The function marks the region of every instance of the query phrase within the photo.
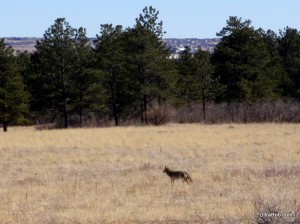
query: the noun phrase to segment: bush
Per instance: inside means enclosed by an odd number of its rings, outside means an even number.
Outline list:
[[[255,210],[254,215],[254,222],[258,224],[287,224],[285,223],[294,224],[299,224],[300,222],[300,213],[299,215],[300,210],[298,206],[297,205],[297,201],[295,200],[288,200],[285,198],[278,200],[280,199],[273,199],[275,198],[267,199],[263,198],[259,195],[253,202]]]
[[[250,105],[245,103],[208,103],[206,107],[206,121],[203,120],[203,115],[202,106],[197,104],[192,105],[188,107],[179,108],[176,112],[175,118],[174,122],[179,123],[197,123],[201,122],[210,123],[239,123],[262,122],[300,122],[300,103],[295,101],[290,101],[286,102],[280,101],[275,102],[263,102]]]
[[[163,104],[159,104],[155,102],[150,105],[150,107],[147,112],[147,116],[149,124],[158,125],[162,125],[167,123],[171,121],[173,117],[174,111],[173,113],[173,108],[169,105],[165,103]]]

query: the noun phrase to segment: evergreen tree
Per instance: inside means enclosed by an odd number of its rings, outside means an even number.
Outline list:
[[[150,103],[156,101],[160,103],[171,97],[170,93],[176,82],[176,72],[170,59],[168,59],[170,52],[163,43],[161,38],[163,34],[162,23],[157,21],[159,12],[152,7],[145,7],[142,14],[136,20],[136,25],[131,29],[127,30],[128,39],[127,37],[128,44],[127,44],[129,55],[129,63],[131,66],[131,73],[134,74],[137,84],[136,89],[137,103],[139,100],[139,110],[141,122],[143,124],[148,124],[148,112]]]
[[[220,86],[217,80],[213,78],[213,68],[210,59],[211,56],[209,52],[204,51],[200,49],[194,54],[192,54],[190,48],[186,47],[184,51],[181,52],[177,64],[179,75],[179,79],[177,85],[178,91],[179,89],[178,95],[181,99],[186,105],[188,107],[193,103],[201,102],[202,106],[203,118],[204,122],[206,118],[206,103],[215,99],[216,93],[220,90]]]
[[[17,61],[12,48],[6,46],[3,38],[0,41],[0,121],[3,126],[3,131],[6,132],[9,124],[12,122],[17,123],[21,123],[25,121],[24,114],[28,113],[29,105],[28,103],[29,99],[29,95],[25,90],[25,86],[21,77],[20,72],[21,68],[18,66]]]
[[[95,41],[97,58],[97,66],[100,70],[102,75],[101,81],[105,90],[105,95],[106,103],[109,109],[110,113],[114,120],[116,126],[118,126],[122,117],[125,117],[132,103],[134,83],[133,85],[134,80],[131,75],[128,71],[128,66],[126,66],[126,56],[127,52],[125,51],[126,45],[124,36],[124,32],[121,25],[115,27],[111,24],[101,24],[100,36],[97,36],[97,40]]]
[[[296,29],[295,29],[287,27],[284,29],[285,30],[280,32],[279,45],[280,52],[280,56],[282,57],[284,69],[288,75],[289,81],[290,82],[286,82],[285,89],[285,95],[289,97],[292,97],[298,100],[300,100],[300,32]]]
[[[98,72],[92,67],[94,63],[95,59],[94,53],[90,45],[84,28],[80,27],[78,30],[71,27],[67,21],[63,18],[58,18],[52,26],[45,32],[44,37],[41,41],[37,41],[36,47],[36,51],[31,58],[33,72],[30,78],[32,83],[30,90],[34,96],[33,109],[38,111],[43,116],[48,115],[51,122],[58,119],[63,118],[63,127],[67,128],[74,119],[78,117],[80,121],[75,121],[75,123],[83,124],[84,113],[92,112],[98,112],[102,109],[101,100],[102,89]],[[75,115],[72,120],[70,115]]]
[[[64,18],[58,18],[52,26],[45,32],[44,37],[41,41],[37,41],[35,54],[38,60],[37,72],[37,79],[40,79],[42,91],[36,94],[43,94],[40,100],[48,102],[45,105],[48,109],[60,115],[62,114],[64,128],[68,128],[69,124],[69,103],[71,95],[70,90],[71,87],[74,83],[72,79],[72,75],[74,71],[75,53],[75,44],[76,30],[72,28]]]
[[[196,102],[198,99],[197,95],[195,92],[199,89],[195,87],[198,86],[195,81],[196,80],[197,72],[197,68],[198,66],[189,46],[184,48],[186,49],[181,52],[180,53],[179,58],[177,61],[177,67],[179,75],[178,81],[177,84],[177,95],[182,104],[186,106],[186,107],[190,107],[192,103]]]
[[[288,84],[289,86],[290,80],[288,76],[287,77],[287,73],[284,69],[283,63],[283,59],[280,54],[279,37],[274,31],[270,30],[265,31],[261,29],[257,30],[259,31],[267,46],[268,51],[270,55],[270,61],[268,66],[267,66],[266,70],[269,75],[270,79],[272,79],[275,87],[274,91],[275,93],[278,97],[282,97],[286,96],[286,91]]]
[[[230,17],[226,25],[218,35],[222,35],[222,40],[216,47],[213,56],[213,61],[215,68],[215,75],[220,77],[220,81],[225,87],[225,95],[219,97],[229,102],[236,101],[243,101],[250,103],[268,98],[272,98],[276,97],[275,91],[277,83],[273,78],[273,75],[269,67],[272,60],[269,52],[268,47],[260,33],[251,26],[251,21],[247,20],[243,22],[236,17]]]
[[[30,66],[31,62],[30,61],[30,53],[27,51],[17,51],[16,54],[16,58],[19,70],[22,77],[24,81],[26,88],[29,80],[28,79],[30,75]]]
[[[203,119],[205,122],[206,118],[206,104],[207,102],[215,100],[217,92],[218,93],[220,93],[221,87],[221,86],[218,79],[213,77],[213,67],[211,63],[211,56],[209,52],[201,50],[201,48],[199,48],[199,49],[194,55],[195,60],[197,65],[196,75],[196,83],[199,85],[196,87],[198,90],[196,94],[197,98],[201,101],[202,105]]]
[[[94,65],[96,62],[96,57],[95,53],[89,44],[89,40],[86,35],[86,30],[81,27],[76,31],[75,41],[76,39],[75,51],[74,72],[72,75],[72,80],[74,84],[71,88],[71,107],[75,114],[79,114],[79,125],[83,126],[84,115],[93,113],[95,115],[100,114],[105,108],[103,96],[104,94],[104,90],[101,83],[101,77],[98,70],[96,69]]]
[[[143,9],[143,13],[139,15],[139,18],[136,18],[136,27],[141,27],[154,33],[157,38],[161,39],[166,32],[163,31],[163,22],[158,20],[159,11],[157,11],[154,7],[150,6],[151,7],[146,7]]]

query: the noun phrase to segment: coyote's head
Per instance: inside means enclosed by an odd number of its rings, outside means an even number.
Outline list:
[[[165,174],[168,170],[169,172],[169,169],[166,165],[163,171]]]

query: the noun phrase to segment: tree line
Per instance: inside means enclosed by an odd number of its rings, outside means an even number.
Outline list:
[[[207,107],[213,105],[244,105],[247,111],[253,105],[260,105],[264,102],[294,102],[298,113],[300,94],[300,32],[296,29],[287,27],[278,34],[270,30],[256,29],[251,25],[251,21],[235,17],[229,17],[224,28],[217,35],[222,38],[212,53],[199,49],[194,53],[187,47],[180,54],[179,59],[170,58],[171,52],[163,42],[163,22],[158,19],[159,11],[150,6],[143,9],[133,27],[124,28],[120,25],[102,24],[93,46],[89,44],[85,28],[74,29],[64,18],[59,18],[46,30],[42,39],[36,42],[36,50],[32,52],[15,52],[4,43],[4,39],[0,40],[0,121],[5,132],[9,124],[50,124],[54,127],[84,126],[89,124],[98,125],[106,124],[112,121],[117,126],[133,120],[141,124],[164,124],[171,115],[171,107],[175,112],[190,111],[198,104],[197,110],[201,110],[202,121],[207,121]]]

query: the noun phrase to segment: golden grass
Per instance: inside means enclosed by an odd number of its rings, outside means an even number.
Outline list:
[[[295,210],[300,204],[300,124],[257,124],[239,125],[235,124],[213,125],[171,125],[159,127],[127,127],[92,129],[49,130],[39,131],[32,128],[11,128],[8,133],[0,133],[0,223],[160,223],[233,223],[253,223],[257,212],[255,203],[259,197],[267,202],[280,204],[288,212]],[[194,181],[192,185],[187,185],[178,180],[172,188],[169,179],[162,171],[165,165],[175,169],[184,170],[190,173]]]

